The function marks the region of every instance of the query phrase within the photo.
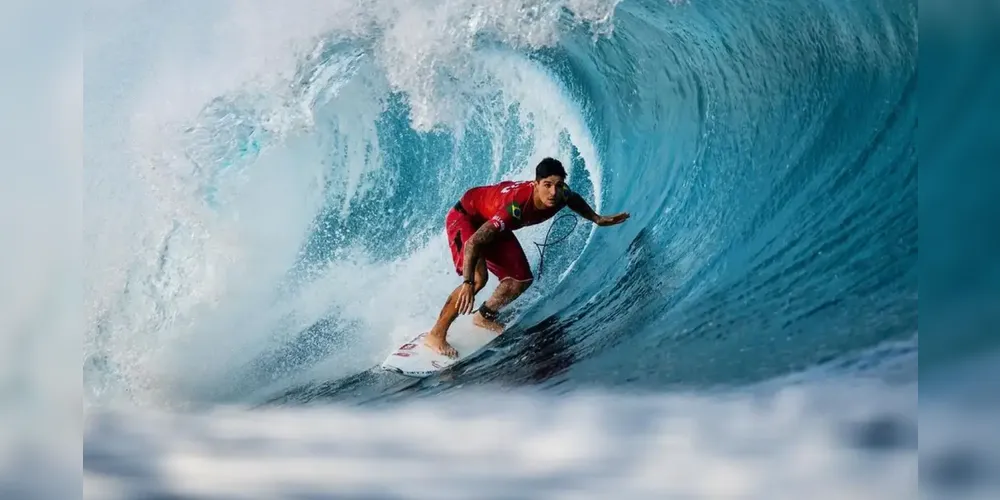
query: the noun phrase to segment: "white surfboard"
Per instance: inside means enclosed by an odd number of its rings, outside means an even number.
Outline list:
[[[381,368],[390,371],[413,377],[424,377],[440,371],[477,354],[485,349],[487,345],[498,337],[498,333],[477,327],[468,322],[456,321],[449,330],[446,340],[459,352],[456,358],[447,357],[432,350],[424,344],[424,338],[429,332],[422,333],[404,343],[391,352],[381,364]]]

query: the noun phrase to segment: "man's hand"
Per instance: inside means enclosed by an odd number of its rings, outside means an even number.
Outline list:
[[[602,226],[610,226],[622,223],[631,216],[627,212],[623,212],[615,215],[609,216],[600,216],[596,222],[597,225]]]
[[[468,283],[464,283],[458,297],[457,310],[459,314],[470,314],[473,309],[475,294],[475,287]]]
[[[466,243],[464,252],[463,273],[465,280],[472,280],[483,248],[494,240],[500,232],[499,228],[491,223],[484,223],[469,239]],[[458,298],[457,308],[458,314],[471,314],[476,291],[474,285],[466,281],[463,285]]]

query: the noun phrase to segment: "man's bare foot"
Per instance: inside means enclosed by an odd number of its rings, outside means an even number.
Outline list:
[[[430,349],[450,358],[455,358],[458,354],[456,350],[441,336],[430,334],[425,337],[424,342]]]
[[[498,334],[502,333],[504,329],[504,325],[499,323],[495,321],[489,320],[485,318],[478,312],[474,313],[472,321],[475,326],[492,331]]]

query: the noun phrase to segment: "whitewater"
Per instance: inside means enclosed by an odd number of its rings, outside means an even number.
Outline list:
[[[989,418],[951,412],[943,399],[953,379],[920,394],[920,454],[918,461],[917,110],[917,5],[911,1],[417,0],[252,2],[222,0],[204,3],[92,2],[83,7],[82,349],[83,498],[915,498],[919,488],[993,487],[950,446],[958,438],[971,449],[991,449]],[[564,161],[569,185],[601,213],[631,212],[630,221],[611,229],[560,219],[516,233],[538,278],[513,306],[510,328],[490,355],[425,380],[414,380],[373,369],[390,349],[432,323],[458,278],[451,267],[443,225],[446,210],[472,185],[531,177],[535,163],[548,155]],[[43,485],[45,476],[24,459],[12,468]],[[539,247],[549,230],[562,241],[552,246]],[[497,286],[493,276],[478,301]]]

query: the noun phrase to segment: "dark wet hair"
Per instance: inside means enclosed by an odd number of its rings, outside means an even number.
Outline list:
[[[536,169],[536,181],[554,175],[560,176],[564,181],[567,175],[565,170],[561,162],[555,159],[548,157],[546,157],[537,164]]]

